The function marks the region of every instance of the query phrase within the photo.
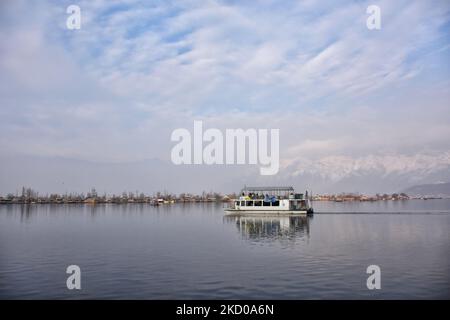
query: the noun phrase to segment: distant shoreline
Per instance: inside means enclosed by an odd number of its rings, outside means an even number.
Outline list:
[[[9,193],[5,196],[0,195],[0,204],[87,204],[91,205],[100,204],[137,204],[162,205],[178,203],[226,203],[239,198],[239,194],[235,193],[225,194],[211,191],[200,194],[184,193],[176,194],[172,194],[168,192],[156,192],[151,195],[138,191],[132,192],[123,192],[119,195],[105,193],[100,196],[94,187],[88,193],[67,193],[63,194],[53,193],[44,195],[30,188],[22,187],[21,192]],[[310,200],[315,201],[350,202],[400,201],[411,200],[425,200],[450,198],[447,194],[409,195],[405,193],[400,193],[368,195],[357,193],[342,192],[337,194],[320,194],[310,195]]]
[[[197,204],[201,203],[205,204],[220,203],[226,203],[231,202],[235,199],[230,199],[228,200],[206,200],[184,201],[176,201],[174,200],[170,202],[166,201],[162,202],[152,201],[153,202],[139,201],[124,201],[120,202],[106,201],[85,201],[69,201],[65,202],[53,201],[10,201],[0,200],[0,205],[87,205],[89,206],[111,204],[112,205],[138,205],[160,206],[164,206],[178,204]],[[322,200],[312,200],[315,202],[331,202],[340,203],[363,202],[381,202],[392,201],[399,202],[420,200],[424,201],[429,200],[446,200],[450,199],[445,197],[429,197],[425,198],[394,199],[374,200]]]

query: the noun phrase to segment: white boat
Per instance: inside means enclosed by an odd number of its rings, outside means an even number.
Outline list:
[[[230,206],[224,210],[229,214],[247,215],[248,214],[266,214],[289,215],[302,215],[313,214],[313,210],[310,198],[306,190],[305,194],[295,192],[293,187],[244,187],[241,192],[239,199],[234,199]]]

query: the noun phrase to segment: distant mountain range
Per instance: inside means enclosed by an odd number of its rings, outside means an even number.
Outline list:
[[[360,157],[329,156],[318,159],[299,158],[295,161],[282,163],[279,174],[272,176],[260,176],[259,166],[243,165],[220,166],[176,165],[167,160],[153,159],[123,163],[104,163],[56,157],[18,156],[0,156],[0,194],[19,192],[23,186],[30,187],[44,194],[48,192],[64,193],[69,192],[87,192],[94,186],[99,193],[119,194],[123,191],[141,191],[147,194],[158,191],[166,191],[176,193],[188,192],[199,193],[203,191],[216,191],[225,193],[238,192],[244,186],[291,185],[297,190],[309,190],[315,194],[348,192],[370,194],[404,192],[413,195],[450,195],[449,183],[442,184],[437,181],[450,181],[450,152],[435,155],[423,154],[409,156],[401,155],[371,155]]]
[[[329,156],[314,160],[305,158],[291,163],[280,170],[280,182],[310,188],[318,193],[357,192],[369,194],[382,193],[395,193],[412,186],[430,184],[434,184],[440,181],[450,181],[450,152],[438,154],[394,155],[370,155],[361,157]]]
[[[413,186],[402,191],[405,193],[409,195],[432,196],[442,196],[449,197],[450,195],[450,182],[446,182],[448,183],[425,184]]]

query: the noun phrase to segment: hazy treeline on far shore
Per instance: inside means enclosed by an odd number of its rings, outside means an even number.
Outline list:
[[[98,194],[95,188],[86,193],[73,193],[57,194],[55,193],[42,195],[30,188],[23,187],[21,193],[14,194],[10,193],[5,196],[0,196],[0,203],[4,204],[13,203],[74,203],[88,203],[92,204],[99,203],[147,203],[155,205],[179,202],[215,202],[228,201],[236,197],[236,194],[224,195],[213,192],[204,192],[200,195],[185,193],[177,195],[166,192],[157,192],[151,195],[146,194],[137,191],[133,192],[124,192],[120,195],[116,195]]]
[[[228,194],[224,194],[216,192],[203,192],[202,194],[182,193],[177,195],[166,192],[157,192],[151,195],[148,195],[141,192],[124,192],[120,195],[109,195],[105,194],[99,195],[95,188],[85,194],[72,193],[58,194],[55,193],[42,195],[31,188],[27,188],[23,187],[21,192],[11,193],[4,196],[0,195],[0,204],[59,204],[82,203],[94,204],[101,203],[113,203],[117,204],[128,203],[146,203],[154,205],[178,203],[201,202],[228,202],[239,197],[236,193]],[[338,194],[328,194],[324,195],[318,194],[312,196],[312,200],[317,201],[333,201],[337,202],[350,201],[386,201],[390,200],[429,199],[435,199],[441,197],[425,196],[410,196],[404,193],[384,194],[378,194],[371,196],[355,193],[342,193]]]

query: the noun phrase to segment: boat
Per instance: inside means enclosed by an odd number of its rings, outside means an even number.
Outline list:
[[[230,215],[264,214],[287,215],[312,215],[314,211],[313,210],[311,199],[307,191],[304,193],[296,193],[292,186],[285,187],[281,186],[279,187],[244,187],[241,191],[239,198],[232,201],[230,206],[225,209],[225,212]]]

